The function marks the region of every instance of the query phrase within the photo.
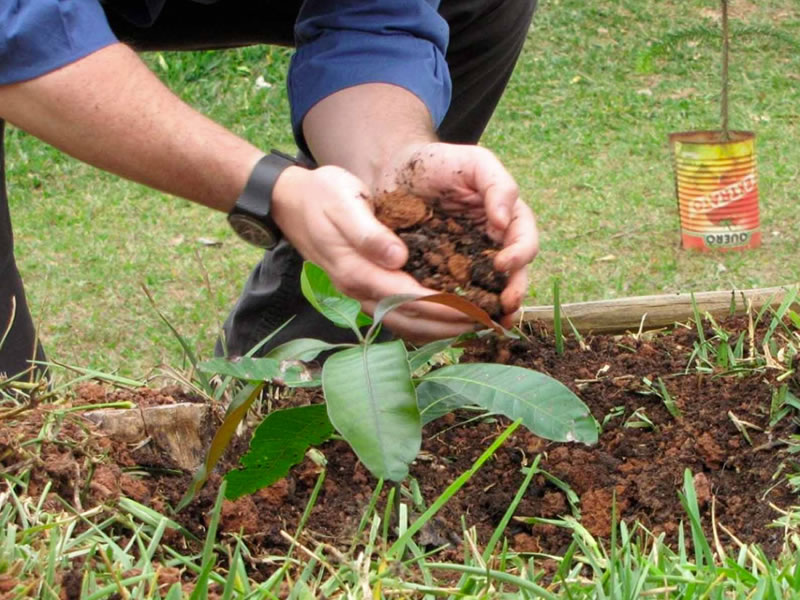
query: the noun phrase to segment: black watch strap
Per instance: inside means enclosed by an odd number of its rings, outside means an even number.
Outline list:
[[[279,176],[287,167],[299,164],[296,159],[286,154],[273,149],[258,161],[254,167],[243,191],[236,203],[236,210],[245,212],[263,219],[269,218],[271,207],[273,190]]]

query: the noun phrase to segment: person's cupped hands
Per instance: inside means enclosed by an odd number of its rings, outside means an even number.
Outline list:
[[[411,193],[426,199],[438,199],[441,208],[448,213],[468,217],[478,226],[485,226],[489,236],[502,246],[494,261],[495,270],[508,274],[508,283],[500,297],[504,315],[501,324],[510,328],[528,290],[528,267],[538,252],[538,232],[534,215],[529,206],[520,198],[517,184],[498,158],[488,149],[474,145],[462,145],[434,142],[410,146],[398,151],[384,172],[379,184],[385,188],[400,187]]]
[[[401,270],[408,257],[408,248],[394,233],[375,218],[368,188],[362,181],[344,169],[332,166],[325,166],[312,170],[296,167],[286,168],[278,179],[273,191],[273,217],[286,237],[304,258],[316,264],[326,272],[337,289],[360,302],[364,311],[372,315],[377,303],[385,297],[400,294],[422,296],[439,292],[424,287],[411,276]],[[410,342],[419,343],[455,336],[473,329],[475,324],[461,312],[445,306],[426,302],[411,302],[391,311],[382,321],[393,333]]]

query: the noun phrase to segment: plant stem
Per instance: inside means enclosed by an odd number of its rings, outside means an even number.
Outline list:
[[[558,278],[555,278],[553,286],[553,320],[556,352],[559,356],[564,354],[564,341],[561,317],[560,290],[560,282]]]
[[[728,14],[728,0],[721,0],[722,14],[722,70],[721,115],[723,140],[727,142],[730,138],[729,123],[728,89],[729,81],[728,71],[729,53],[729,37]]]

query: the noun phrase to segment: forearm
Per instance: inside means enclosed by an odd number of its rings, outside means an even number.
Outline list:
[[[252,168],[263,152],[197,112],[168,90],[149,70],[134,52],[121,43],[102,49],[72,64],[32,80],[0,87],[0,117],[82,161],[160,190],[224,211],[229,211],[243,188]]]
[[[417,146],[437,140],[431,117],[425,104],[414,95],[403,88],[389,84],[371,83],[346,88],[325,98],[312,107],[303,121],[303,134],[318,164],[333,164],[343,167],[360,177],[373,190],[392,184],[386,177],[393,177],[392,170],[399,169]]]

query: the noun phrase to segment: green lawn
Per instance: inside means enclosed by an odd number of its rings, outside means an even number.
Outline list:
[[[699,24],[712,25],[718,2],[694,1],[684,2],[545,2],[511,88],[484,143],[498,150],[516,176],[539,218],[542,236],[541,253],[533,269],[532,303],[548,303],[552,276],[562,277],[565,302],[655,293],[779,285],[797,280],[800,269],[795,258],[798,236],[795,224],[799,164],[796,142],[800,125],[800,64],[797,47],[760,33],[732,39],[731,74],[731,127],[756,131],[764,243],[762,249],[746,252],[701,254],[680,250],[676,199],[667,136],[672,131],[719,128],[719,40],[690,36],[654,59],[648,72],[636,68],[642,53],[669,33]],[[794,1],[780,0],[757,3],[732,1],[733,13],[733,31],[755,24],[800,41],[800,10]]]
[[[680,250],[676,202],[666,137],[671,131],[718,128],[719,41],[707,35],[666,36],[699,25],[715,28],[716,0],[646,2],[621,0],[587,3],[576,0],[543,0],[517,70],[483,141],[506,162],[539,217],[542,250],[532,270],[530,304],[549,303],[553,277],[561,278],[562,302],[656,293],[776,285],[798,281],[796,210],[800,152],[796,144],[800,127],[800,7],[795,0],[732,1],[731,126],[756,131],[764,247],[746,252],[702,254]],[[234,239],[222,215],[116,179],[70,159],[13,129],[7,139],[9,185],[20,269],[51,360],[142,377],[160,363],[181,367],[180,347],[151,307],[141,287],[146,284],[160,308],[203,357],[209,355],[219,327],[258,253]],[[148,55],[149,64],[186,100],[263,148],[292,149],[284,80],[288,50],[250,48],[226,52]],[[643,60],[652,44],[668,39],[675,43]]]

